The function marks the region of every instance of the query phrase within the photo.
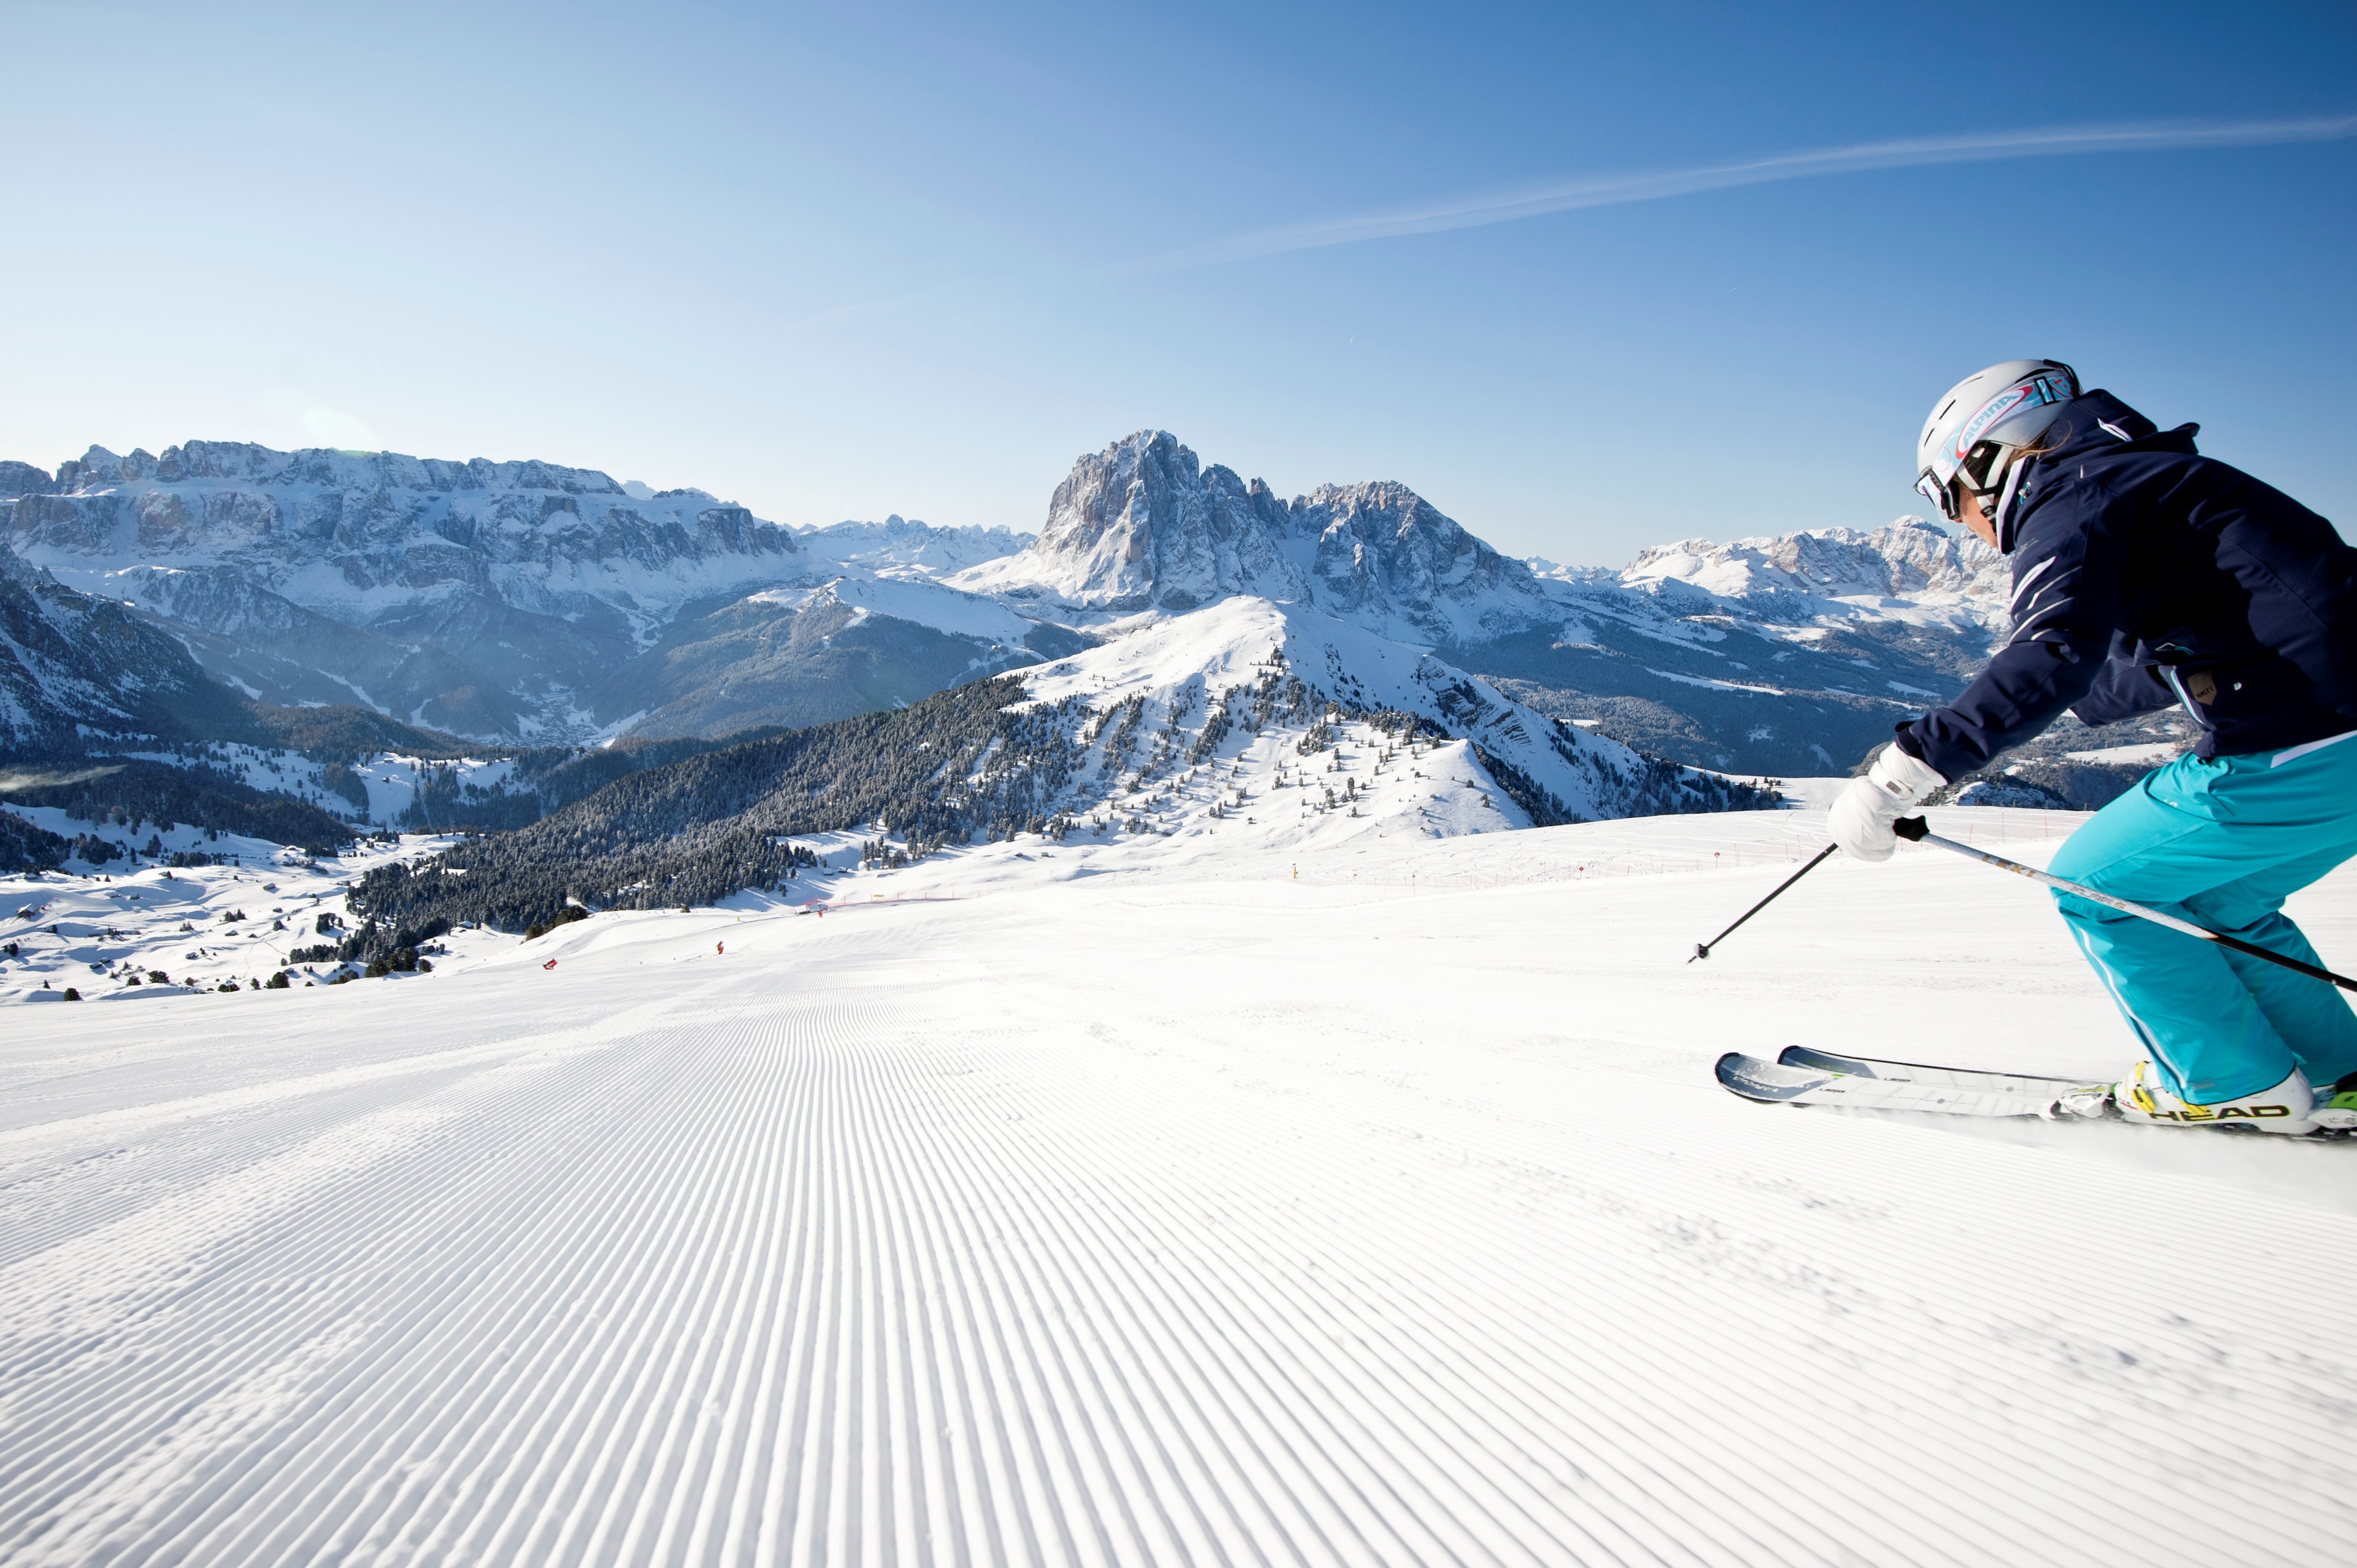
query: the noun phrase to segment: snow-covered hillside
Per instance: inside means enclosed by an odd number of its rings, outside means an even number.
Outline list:
[[[0,1005],[59,1003],[70,988],[87,1001],[129,1001],[257,987],[291,965],[297,983],[331,983],[340,967],[330,961],[304,962],[291,955],[339,935],[350,914],[344,897],[352,880],[390,861],[431,854],[453,841],[423,834],[353,844],[340,856],[323,859],[265,840],[160,822],[134,832],[119,824],[81,822],[56,809],[11,807],[8,812],[52,833],[96,835],[135,853],[160,844],[161,854],[135,864],[117,859],[99,869],[70,860],[67,871],[0,876]],[[172,855],[206,864],[165,865]]]
[[[2357,1166],[2340,1150],[2127,1126],[1973,1123],[1745,1105],[1710,1082],[1720,1049],[1890,1038],[1932,1059],[2092,1077],[2121,1067],[2132,1045],[2035,887],[1931,851],[1819,869],[1704,965],[1685,956],[1824,838],[1820,814],[1704,816],[1203,856],[1177,870],[1026,840],[845,877],[823,917],[748,897],[739,909],[598,915],[530,943],[473,932],[425,977],[12,1009],[0,1048],[0,1555],[9,1562],[1501,1563],[2338,1564],[2357,1526]],[[2293,903],[2326,953],[2357,950],[2357,882],[2343,871]],[[2041,859],[2058,814],[1952,811],[1941,832],[2010,831],[2006,852]]]
[[[447,786],[481,791],[501,789],[515,780],[518,769],[511,757],[431,758],[383,750],[340,764],[328,764],[289,749],[228,744],[212,746],[199,754],[205,764],[253,788],[305,801],[364,827],[384,828],[403,824],[414,812],[429,775],[445,775]],[[144,753],[156,761],[184,761],[183,753]]]
[[[790,606],[799,610],[840,607],[846,617],[836,630],[849,630],[873,617],[893,619],[1006,647],[1021,647],[1037,624],[1014,614],[992,597],[963,592],[932,580],[930,575],[893,577],[842,575],[812,587],[771,590],[749,597],[748,603]]]
[[[1082,733],[1087,764],[1075,773],[1076,809],[1125,818],[1138,797],[1159,804],[1145,822],[1161,832],[1212,832],[1211,807],[1228,832],[1276,845],[1315,829],[1321,843],[1361,832],[1426,834],[1726,807],[1726,781],[1652,762],[1620,744],[1543,717],[1414,645],[1389,640],[1351,621],[1256,597],[1229,596],[1202,610],[1157,620],[1090,650],[1025,673],[1025,691],[1042,703],[1079,697],[1090,713]],[[1406,763],[1408,731],[1377,727],[1411,714],[1426,746],[1444,736],[1452,743],[1426,768]],[[1432,818],[1436,803],[1479,799],[1484,813],[1461,822],[1451,805],[1447,826]],[[1361,731],[1340,746],[1337,729]]]

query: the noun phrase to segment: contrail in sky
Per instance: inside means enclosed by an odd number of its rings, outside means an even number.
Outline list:
[[[1148,265],[1193,266],[1394,237],[1489,225],[1562,211],[1658,199],[1717,189],[1850,172],[2050,156],[2239,146],[2337,140],[2357,134],[2357,115],[2252,122],[2160,122],[2052,128],[1975,135],[1896,139],[1694,168],[1602,177],[1472,195],[1424,206],[1268,229],[1165,253]]]

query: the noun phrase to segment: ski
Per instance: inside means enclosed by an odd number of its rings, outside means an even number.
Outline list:
[[[1982,1078],[1980,1085],[1933,1081],[1770,1061],[1730,1051],[1718,1059],[1715,1071],[1720,1084],[1738,1096],[1763,1103],[1812,1104],[1989,1117],[2052,1117],[2061,1094],[2084,1086],[2060,1079],[2027,1079],[1997,1075],[1955,1073],[1956,1078]]]
[[[1803,1046],[1787,1047],[1777,1058],[1781,1065],[1880,1079],[1900,1080],[2007,1094],[2058,1098],[2062,1094],[2093,1087],[2083,1080],[2037,1075],[2008,1074],[1878,1058],[1839,1056]]]
[[[1716,1065],[1716,1077],[1727,1090],[1755,1102],[1818,1105],[1999,1118],[2036,1118],[2067,1122],[2092,1119],[2059,1109],[2058,1103],[2066,1093],[2106,1090],[2107,1085],[2067,1079],[2000,1073],[1836,1055],[1799,1046],[1786,1047],[1774,1063],[1739,1052],[1726,1053]],[[2335,1108],[2316,1112],[2320,1127],[2304,1136],[2304,1141],[2357,1141],[2357,1114]]]

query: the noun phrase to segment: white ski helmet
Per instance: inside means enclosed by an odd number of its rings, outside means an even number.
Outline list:
[[[2063,404],[2080,395],[2076,374],[2067,364],[2046,360],[2018,360],[1990,366],[1960,382],[1936,403],[1919,440],[1919,489],[1952,522],[1959,520],[1959,504],[1952,482],[1960,475],[1979,498],[1983,513],[1995,521],[2009,499],[2017,456],[2061,415]]]

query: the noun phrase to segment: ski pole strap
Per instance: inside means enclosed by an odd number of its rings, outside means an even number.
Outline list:
[[[1712,949],[1835,851],[1837,845],[1828,844],[1791,876],[1756,904],[1708,943],[1697,944],[1695,951],[1686,961],[1707,958]]]
[[[1902,818],[1893,823],[1894,833],[1911,842],[1926,843],[1990,865],[2054,889],[2135,916],[2196,938],[2285,967],[2351,992],[2357,992],[2357,981],[2301,961],[2178,918],[1930,832],[1925,818]]]

